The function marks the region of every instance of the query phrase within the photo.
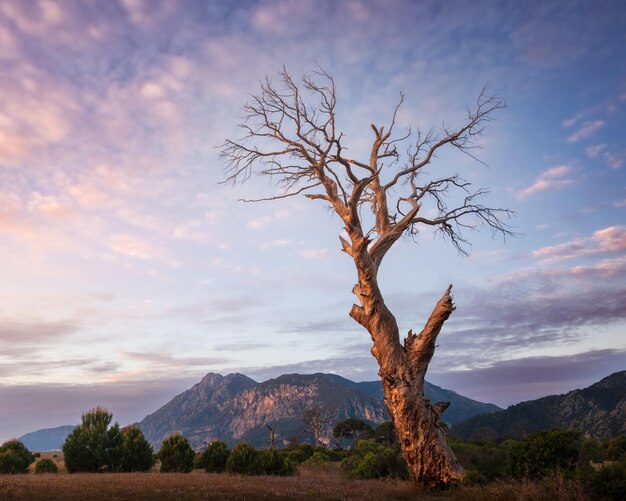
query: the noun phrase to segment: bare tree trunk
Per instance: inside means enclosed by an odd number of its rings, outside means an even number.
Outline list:
[[[275,431],[270,426],[266,424],[266,426],[269,432],[269,448],[273,450],[274,448],[275,450]]]
[[[416,482],[431,486],[444,486],[460,481],[463,476],[463,469],[447,444],[440,420],[441,414],[449,406],[448,402],[431,403],[424,395],[424,384],[426,371],[434,353],[436,339],[443,325],[454,309],[450,286],[436,305],[425,326],[418,336],[410,330],[402,346],[399,340],[399,330],[395,318],[386,307],[375,278],[376,268],[371,266],[359,267],[358,262],[363,263],[356,254],[357,269],[365,271],[359,273],[359,282],[354,290],[362,306],[353,305],[350,315],[367,329],[374,342],[371,352],[378,362],[385,395],[385,404],[393,422],[411,476]]]

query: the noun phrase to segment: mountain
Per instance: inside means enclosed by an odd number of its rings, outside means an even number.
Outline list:
[[[279,443],[286,443],[293,435],[305,440],[302,417],[306,409],[316,406],[333,411],[333,422],[353,416],[375,426],[389,418],[383,402],[383,389],[380,381],[357,383],[337,375],[320,373],[310,375],[288,374],[259,383],[241,374],[230,374],[226,376],[209,373],[196,385],[177,396],[164,406],[142,420],[139,425],[148,440],[158,449],[164,437],[175,432],[181,432],[196,449],[203,448],[210,440],[220,439],[232,444],[244,440],[256,446],[268,446],[268,425],[274,429]],[[427,383],[425,390],[427,397],[434,401],[451,401],[451,406],[443,417],[450,425],[477,414],[500,410],[497,406],[474,401],[450,391]],[[324,439],[329,442],[332,426],[328,426]]]
[[[73,431],[76,426],[72,425],[65,425],[58,427],[38,430],[34,432],[28,433],[18,438],[29,450],[42,452],[47,451],[61,450],[67,436]]]
[[[574,390],[566,394],[549,396],[535,400],[523,402],[512,406],[505,410],[488,415],[476,416],[454,426],[451,431],[453,435],[466,439],[491,438],[489,439],[519,438],[532,432],[555,427],[576,429],[596,438],[626,434],[626,371],[617,372],[586,388]]]

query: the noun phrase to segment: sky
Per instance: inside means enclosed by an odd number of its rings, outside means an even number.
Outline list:
[[[456,173],[489,192],[484,203],[517,212],[509,223],[518,236],[504,240],[482,232],[471,233],[469,256],[463,256],[437,234],[423,230],[415,241],[402,239],[384,259],[379,283],[402,332],[420,329],[437,300],[452,282],[457,309],[444,328],[426,379],[469,397],[503,406],[586,386],[626,366],[626,18],[626,5],[619,1],[385,1],[263,0],[253,1],[5,0],[0,7],[0,441],[37,429],[79,422],[82,411],[105,404],[122,425],[138,421],[210,372],[241,372],[259,381],[290,372],[333,372],[358,381],[378,378],[369,335],[349,317],[355,273],[337,238],[342,225],[321,202],[298,198],[247,204],[238,200],[281,193],[274,180],[255,176],[242,185],[222,184],[225,175],[218,145],[241,134],[242,108],[266,76],[275,80],[283,66],[297,79],[320,66],[333,75],[337,86],[337,118],[352,156],[365,158],[373,137],[370,123],[387,124],[402,91],[406,97],[398,116],[398,128],[458,126],[485,84],[508,105],[489,123],[476,154],[485,165],[445,151],[432,163],[432,173]]]

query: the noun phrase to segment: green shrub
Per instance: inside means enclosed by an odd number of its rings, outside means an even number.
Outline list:
[[[28,473],[29,466],[33,463],[35,459],[33,455],[23,443],[15,439],[13,439],[3,443],[0,447],[0,474],[13,474]]]
[[[230,474],[251,475],[256,475],[261,474],[259,453],[256,449],[246,442],[242,442],[235,446],[228,458],[226,464],[226,472]]]
[[[404,479],[408,478],[408,471],[404,459],[398,451],[380,444],[373,439],[367,440],[360,440],[350,452],[348,456],[342,462],[342,468],[352,476],[365,479],[387,477]]]
[[[120,470],[124,472],[142,472],[149,471],[153,465],[153,449],[145,438],[141,430],[135,426],[129,426],[121,429],[123,455]]]
[[[466,470],[466,478],[463,482],[482,483],[506,476],[507,472],[507,463],[508,453],[506,448],[490,442],[476,443],[470,443],[461,441],[457,439],[450,439],[449,444],[458,460]]]
[[[626,492],[626,463],[617,463],[603,466],[592,478],[591,485],[592,499],[600,501],[622,501]]]
[[[195,454],[186,438],[179,434],[175,434],[165,439],[159,452],[158,457],[161,462],[160,472],[179,472],[188,473],[192,471]]]
[[[517,442],[509,443],[509,472],[519,478],[525,477],[537,478],[558,470],[566,472],[573,472],[579,460],[582,442],[580,432],[574,430],[553,429],[539,431],[528,436]]]
[[[295,473],[296,469],[295,465],[274,449],[267,449],[258,451],[258,457],[259,473],[265,475],[276,475],[283,476],[292,475]]]
[[[312,456],[314,452],[314,448],[310,444],[306,443],[302,443],[282,450],[281,453],[286,456],[289,461],[295,464],[300,464],[307,460]]]
[[[201,455],[200,465],[208,472],[222,473],[226,468],[226,464],[230,453],[225,442],[218,440],[211,442]]]
[[[318,466],[325,464],[331,461],[330,455],[323,451],[315,451],[310,458],[306,460],[304,464]]]
[[[35,464],[35,473],[39,474],[42,473],[58,473],[58,468],[55,462],[52,459],[46,458],[42,459]]]
[[[204,469],[204,465],[202,452],[195,452],[193,463],[193,469]]]
[[[80,472],[120,471],[124,454],[123,447],[123,438],[117,423],[109,427],[113,415],[103,408],[97,407],[83,414],[82,423],[69,434],[63,446],[65,467],[69,473]]]

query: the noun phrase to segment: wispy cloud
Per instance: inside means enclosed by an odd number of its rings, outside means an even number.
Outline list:
[[[156,256],[157,252],[153,245],[149,242],[138,237],[126,234],[114,235],[110,242],[110,249],[119,254],[135,258],[146,260],[152,259]]]
[[[569,176],[573,171],[572,167],[565,165],[559,165],[550,168],[545,171],[536,178],[533,184],[517,192],[516,197],[521,200],[524,200],[538,193],[543,191],[559,189],[573,184],[575,180]]]
[[[315,260],[320,260],[328,258],[331,254],[331,250],[324,248],[314,248],[312,249],[308,249],[300,251],[299,255],[306,259]]]
[[[626,227],[620,226],[612,226],[596,231],[592,236],[573,240],[558,245],[543,247],[532,252],[532,257],[538,259],[544,263],[551,263],[566,260],[584,257],[617,253],[626,252]]]
[[[605,149],[607,145],[605,144],[599,144],[591,146],[590,146],[586,148],[586,153],[588,157],[592,158],[596,157]]]
[[[595,120],[593,121],[589,121],[584,123],[582,127],[572,134],[567,138],[567,142],[574,143],[591,136],[605,125],[605,120]]]

